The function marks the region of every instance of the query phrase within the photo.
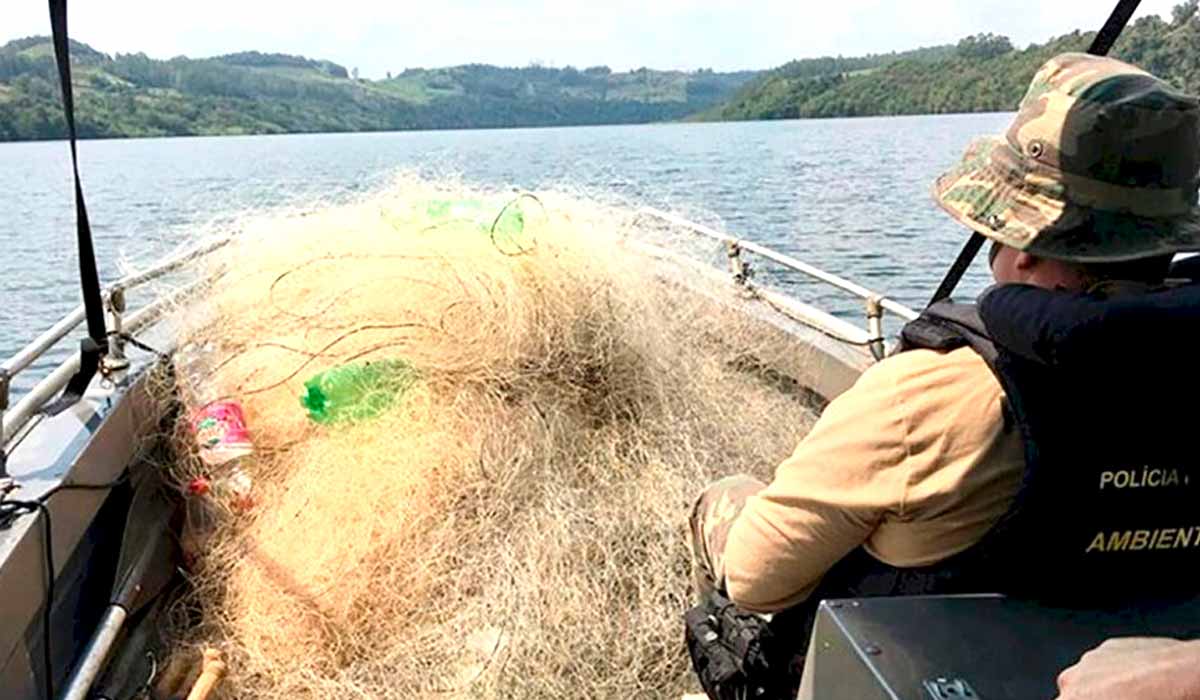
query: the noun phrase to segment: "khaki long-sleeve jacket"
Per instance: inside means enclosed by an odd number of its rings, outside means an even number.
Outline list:
[[[778,468],[773,481],[749,501],[731,528],[724,552],[725,585],[732,600],[749,610],[771,613],[806,599],[832,564],[860,545],[883,562],[899,567],[929,565],[965,550],[980,539],[1011,505],[1024,467],[1021,441],[1016,426],[1006,426],[1000,385],[980,356],[968,347],[952,351],[913,350],[890,357],[869,368],[849,390],[830,403],[810,433]]]

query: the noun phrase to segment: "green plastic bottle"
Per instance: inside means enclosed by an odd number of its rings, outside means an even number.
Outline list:
[[[512,237],[524,232],[525,218],[518,203],[491,205],[475,199],[465,199],[463,200],[433,200],[428,203],[426,212],[432,219],[461,219],[471,221],[483,231]]]
[[[388,359],[343,365],[317,374],[305,382],[305,392],[300,398],[301,405],[307,410],[308,417],[316,422],[324,424],[373,418],[391,407],[415,381],[415,372],[409,363],[398,359]]]
[[[524,231],[525,220],[524,215],[520,208],[514,204],[506,208],[500,216],[499,220],[495,222],[495,232],[509,237],[513,237],[520,234]]]

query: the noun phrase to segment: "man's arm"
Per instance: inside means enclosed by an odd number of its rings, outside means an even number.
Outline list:
[[[732,600],[747,610],[772,613],[805,599],[830,567],[867,539],[886,510],[902,503],[907,477],[904,467],[906,426],[902,398],[898,395],[894,365],[903,365],[903,354],[870,367],[850,389],[830,403],[808,436],[801,442],[791,457],[778,467],[773,482],[749,500],[730,530],[724,554],[726,588]]]
[[[919,349],[891,357],[869,368],[851,389],[831,403],[793,455],[779,467],[771,484],[750,499],[730,529],[723,555],[726,591],[738,605],[756,612],[774,612],[803,601],[835,563],[861,544],[880,560],[896,566],[925,566],[963,550],[978,540],[1008,508],[1023,471],[1022,445],[1015,431],[1005,432],[1000,385],[982,359],[969,348],[943,353]]]
[[[1059,700],[1139,700],[1152,698],[1156,700],[1200,700],[1200,641],[1184,641],[1162,638],[1118,638],[1108,640],[1095,649],[1085,653],[1079,662],[1062,672],[1058,678]]]

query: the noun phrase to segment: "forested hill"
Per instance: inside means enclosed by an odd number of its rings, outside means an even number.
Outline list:
[[[480,65],[408,70],[382,80],[361,80],[340,64],[295,56],[247,52],[205,59],[154,60],[142,54],[108,56],[82,43],[72,42],[78,127],[83,137],[119,137],[504,127],[648,122],[675,120],[721,102],[758,74],[754,72],[723,73],[640,70],[615,73],[603,65],[586,69],[538,67],[508,68]],[[59,138],[65,134],[52,47],[48,37],[31,37],[0,46],[0,141]]]
[[[798,97],[797,88],[802,85],[814,89],[819,86],[831,86],[846,77],[864,75],[898,62],[907,61],[917,64],[935,63],[954,56],[956,48],[953,44],[885,54],[874,54],[863,57],[828,57],[796,60],[765,72],[739,89],[729,100],[695,116],[699,120],[731,120],[780,118],[795,117],[793,108]]]
[[[1038,65],[1059,52],[1086,50],[1093,34],[1077,32],[1017,50],[1006,37],[982,33],[949,45],[891,54],[796,60],[770,71],[729,73],[640,70],[616,73],[601,65],[585,69],[540,67],[506,68],[477,64],[435,69],[409,69],[381,80],[360,80],[354,71],[334,63],[290,55],[247,52],[205,59],[154,60],[142,54],[108,55],[73,42],[79,131],[85,137],[102,137],[473,128],[655,122],[683,119],[734,120],[995,111],[1014,110]],[[57,138],[64,136],[54,57],[48,37],[31,37],[0,46],[0,141]],[[1200,0],[1189,0],[1175,8],[1171,17],[1145,16],[1126,29],[1112,53],[1163,77],[1189,92],[1200,95]]]
[[[1015,110],[1037,67],[1050,57],[1063,51],[1086,51],[1094,34],[1077,32],[1017,50],[1006,37],[985,34],[968,37],[952,47],[880,57],[874,66],[829,64],[828,70],[799,69],[803,62],[785,65],[752,81],[727,102],[703,113],[700,118],[716,120],[765,119],[941,113]],[[1192,94],[1200,94],[1200,17],[1195,0],[1177,6],[1170,19],[1153,16],[1142,17],[1125,30],[1111,54],[1153,72]]]

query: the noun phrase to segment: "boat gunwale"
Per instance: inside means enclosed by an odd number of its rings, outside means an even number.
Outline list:
[[[75,353],[52,371],[12,405],[11,386],[14,379],[62,341],[86,319],[85,307],[81,304],[0,364],[0,478],[7,477],[6,456],[20,436],[22,430],[53,395],[63,388],[79,367],[80,355]],[[167,257],[143,271],[125,276],[108,286],[103,293],[108,313],[114,320],[114,335],[109,339],[118,352],[114,357],[119,357],[125,339],[119,335],[135,332],[157,320],[168,307],[197,290],[198,283],[159,297],[124,318],[125,292],[160,279],[209,255],[231,242],[235,236],[228,235],[212,240],[204,241],[181,252]]]

